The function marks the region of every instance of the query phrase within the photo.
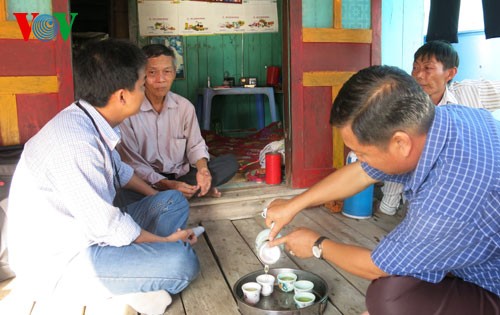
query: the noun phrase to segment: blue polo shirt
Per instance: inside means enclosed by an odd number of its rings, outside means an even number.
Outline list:
[[[410,203],[408,212],[404,220],[382,240],[372,253],[373,262],[385,272],[394,275],[412,276],[433,283],[439,282],[449,273],[480,286],[500,296],[500,122],[495,120],[489,111],[456,105],[437,106],[435,118],[429,131],[424,149],[417,166],[413,172],[397,176],[385,174],[363,163],[362,168],[374,179],[399,182],[405,184],[404,193]]]

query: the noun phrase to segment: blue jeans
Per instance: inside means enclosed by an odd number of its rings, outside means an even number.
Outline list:
[[[120,247],[93,245],[81,253],[72,261],[57,285],[56,293],[72,292],[72,297],[76,292],[85,303],[90,299],[106,298],[111,296],[137,292],[143,292],[163,290],[173,294],[179,293],[195,279],[199,272],[199,263],[195,252],[189,244],[180,241],[173,243],[133,243],[129,245]],[[168,236],[180,228],[185,229],[189,213],[189,205],[187,201],[179,191],[170,190],[161,192],[153,196],[146,197],[141,200],[127,206],[127,211],[142,228],[148,231],[161,236]]]

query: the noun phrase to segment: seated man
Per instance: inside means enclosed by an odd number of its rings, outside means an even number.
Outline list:
[[[372,281],[366,293],[366,304],[370,315],[404,314],[409,315],[432,314],[500,314],[500,124],[488,111],[459,105],[435,106],[413,78],[398,68],[385,66],[373,66],[360,71],[349,79],[340,90],[332,106],[330,121],[339,131],[346,146],[357,154],[359,161],[347,165],[331,174],[301,194],[289,200],[275,200],[267,208],[266,225],[272,227],[269,237],[271,246],[286,244],[285,248],[300,258],[315,257],[322,258],[351,273]],[[388,180],[403,183],[409,188],[404,193],[409,202],[409,210],[403,221],[372,250],[331,240],[305,228],[300,228],[280,238],[274,239],[278,233],[302,209],[319,205],[332,200],[342,200],[381,180]]]
[[[415,52],[412,75],[423,89],[430,97],[432,101],[435,105],[453,104],[461,104],[469,107],[484,108],[492,112],[496,109],[500,109],[500,81],[476,80],[465,80],[461,82],[451,82],[457,73],[459,64],[459,56],[451,44],[441,41],[430,41],[423,45]],[[381,201],[379,210],[383,213],[390,215],[394,215],[400,204],[403,188],[401,184],[397,183],[385,182],[381,189],[384,195]]]
[[[146,57],[140,49],[131,43],[111,39],[88,44],[74,60],[77,101],[60,112],[27,142],[14,174],[9,199],[9,258],[24,294],[29,294],[37,301],[54,301],[60,303],[72,300],[83,305],[93,300],[126,295],[131,299],[124,301],[142,313],[162,314],[171,300],[168,294],[181,292],[199,274],[199,262],[191,245],[198,240],[191,229],[185,229],[190,205],[179,191],[158,192],[134,174],[132,168],[121,161],[115,147],[120,139],[117,126],[124,119],[138,111],[144,97],[144,84]],[[120,208],[113,205],[116,194],[123,187],[148,196],[137,202]],[[156,293],[149,302],[132,298],[131,294],[140,297],[147,297],[144,292]]]
[[[171,87],[176,75],[175,55],[171,48],[158,44],[142,47],[148,58],[146,67],[145,98],[140,109],[139,113],[124,120],[120,127],[123,139],[119,149],[124,161],[130,164],[141,178],[159,190],[173,189],[182,192],[186,198],[209,195],[220,198],[221,194],[216,187],[230,180],[238,170],[239,165],[234,155],[223,155],[210,160],[207,146],[201,134],[194,107],[187,99],[170,91]]]

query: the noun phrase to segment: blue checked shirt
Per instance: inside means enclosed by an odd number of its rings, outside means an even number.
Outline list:
[[[9,252],[14,268],[18,267],[25,271],[33,270],[44,264],[47,269],[63,270],[65,264],[75,255],[92,244],[120,246],[128,245],[136,239],[140,233],[140,228],[128,214],[124,214],[112,204],[116,193],[113,181],[113,170],[110,153],[116,164],[122,186],[132,178],[133,170],[127,165],[122,163],[115,147],[119,140],[118,128],[113,129],[95,109],[83,101],[79,101],[94,119],[101,133],[101,137],[89,118],[75,105],[71,105],[57,115],[26,143],[23,153],[14,175],[9,198]]]
[[[411,202],[405,219],[372,251],[372,259],[377,266],[389,274],[410,276],[434,283],[440,282],[449,273],[500,295],[500,122],[496,121],[489,112],[456,105],[437,106],[434,121],[428,135],[425,147],[415,170],[411,173],[395,176],[387,175],[363,163],[362,168],[374,179],[394,181],[405,184],[405,196]]]

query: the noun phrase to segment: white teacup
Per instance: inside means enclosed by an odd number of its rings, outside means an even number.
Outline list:
[[[280,289],[284,292],[290,292],[294,290],[294,284],[297,279],[297,275],[295,273],[289,272],[285,272],[278,274],[277,278],[278,280],[278,285]]]
[[[294,283],[294,291],[296,294],[302,292],[312,292],[312,291],[314,287],[314,283],[308,280],[299,280]]]
[[[259,283],[255,282],[248,282],[242,285],[242,289],[244,297],[245,302],[249,304],[254,304],[258,303],[260,299],[260,295],[262,287]]]
[[[294,295],[294,301],[298,309],[299,308],[303,308],[311,305],[314,303],[315,299],[316,298],[314,294],[309,292],[301,292]]]
[[[263,263],[267,265],[271,265],[275,263],[280,259],[281,253],[281,247],[277,246],[269,247],[268,244],[268,240],[271,229],[264,229],[257,235],[255,243],[255,247],[259,258]],[[280,237],[279,233],[277,237]]]
[[[257,276],[256,280],[262,287],[262,288],[261,292],[262,296],[267,296],[271,295],[274,289],[275,276],[268,274],[263,274],[258,276]]]

